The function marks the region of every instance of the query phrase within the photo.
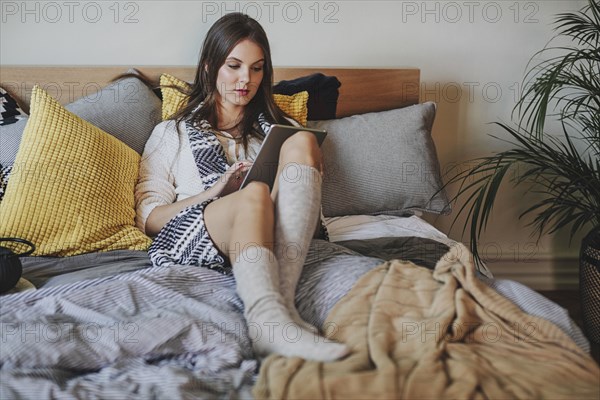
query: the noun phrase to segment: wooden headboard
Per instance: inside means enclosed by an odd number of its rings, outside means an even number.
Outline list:
[[[388,110],[419,103],[420,70],[416,69],[394,68],[371,69],[351,68],[299,68],[275,67],[274,82],[291,79],[317,72],[337,77],[341,83],[337,109],[337,118],[367,112]],[[126,71],[129,67],[110,66],[102,67],[70,66],[0,66],[0,85],[22,102],[27,110],[32,87],[37,84],[45,89],[62,104],[67,104],[85,95],[90,95],[108,84],[111,79]],[[151,78],[157,80],[161,73],[168,73],[188,81],[193,81],[195,67],[159,67],[153,66],[136,68]]]

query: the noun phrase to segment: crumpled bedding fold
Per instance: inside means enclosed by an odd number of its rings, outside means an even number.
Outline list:
[[[600,399],[600,370],[595,362],[558,327],[549,321],[526,314],[511,302],[476,278],[472,257],[464,246],[456,245],[437,263],[433,272],[410,262],[394,260],[384,263],[363,276],[329,314],[325,326],[331,339],[345,343],[352,348],[352,355],[334,363],[322,363],[273,355],[264,361],[253,393],[256,398],[287,399],[327,398],[364,399],[472,398],[533,399]]]

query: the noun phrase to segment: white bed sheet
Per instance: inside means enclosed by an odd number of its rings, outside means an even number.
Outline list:
[[[456,242],[417,215],[405,217],[382,215],[373,216],[369,215],[351,215],[347,216],[325,218],[325,223],[328,233],[330,241],[335,242],[350,240],[360,240],[384,237],[403,237],[412,236],[426,238],[434,240],[452,247]],[[490,279],[494,276],[485,265],[481,265],[480,272],[485,276]]]
[[[325,218],[325,222],[329,236],[330,241],[335,242],[349,240],[356,240],[383,237],[393,237],[414,236],[427,238],[439,241],[448,245],[452,245],[456,242],[424,220],[415,215],[408,217],[404,217],[381,215],[374,216],[366,215],[352,215],[339,217]]]

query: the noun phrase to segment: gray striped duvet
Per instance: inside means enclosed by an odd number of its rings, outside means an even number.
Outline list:
[[[242,305],[236,294],[234,278],[203,268],[182,266],[170,268],[150,267],[146,254],[139,252],[113,252],[63,259],[29,258],[24,262],[25,276],[41,289],[2,296],[0,302],[0,398],[134,398],[248,398],[258,372],[259,362],[253,355],[242,312]],[[312,244],[297,295],[300,314],[309,322],[321,326],[332,307],[352,286],[359,277],[382,262],[380,257],[367,257],[345,247],[316,239]],[[423,264],[434,263],[440,252],[431,251],[431,241],[415,239],[410,247],[426,246],[417,252]],[[528,304],[533,313],[553,304],[541,296]],[[559,317],[567,330],[570,321],[566,315]],[[581,332],[572,327],[571,335],[577,340]],[[527,288],[518,288],[527,299]],[[388,237],[383,247],[393,246]],[[495,288],[502,291],[502,281]],[[378,247],[373,241],[368,247]]]

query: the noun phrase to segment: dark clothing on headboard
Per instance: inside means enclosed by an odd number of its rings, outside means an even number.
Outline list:
[[[336,118],[336,110],[339,93],[338,89],[341,85],[340,81],[334,76],[326,76],[321,73],[317,73],[291,80],[283,80],[274,85],[273,90],[275,94],[291,95],[303,91],[307,91],[309,95],[307,106],[308,108],[308,120],[327,120]]]

